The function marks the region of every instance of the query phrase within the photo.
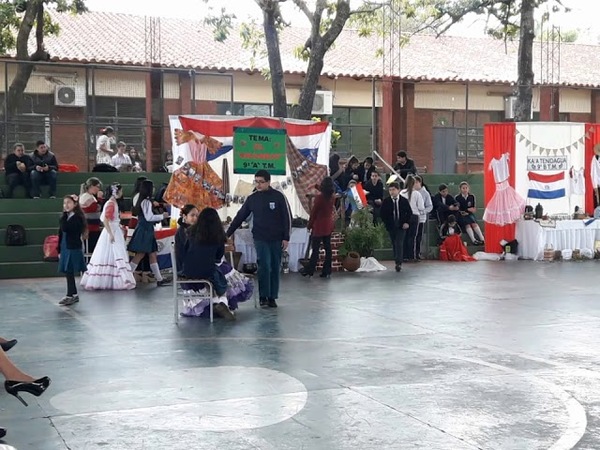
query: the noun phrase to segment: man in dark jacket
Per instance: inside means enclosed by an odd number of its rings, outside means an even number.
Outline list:
[[[405,151],[401,151],[397,153],[397,161],[395,167],[394,165],[394,170],[399,173],[404,180],[409,174],[417,175],[417,169],[414,160],[407,157],[407,153]]]
[[[455,214],[459,211],[459,207],[458,203],[453,196],[449,194],[448,186],[445,184],[441,184],[438,189],[438,193],[432,197],[433,211],[438,221],[439,226],[443,225],[446,222],[448,215]]]
[[[372,207],[374,223],[378,223],[379,221],[381,205],[382,205],[384,194],[384,187],[379,174],[377,171],[373,170],[371,173],[369,181],[363,184],[363,189],[367,192],[366,197],[368,205]]]
[[[31,185],[30,180],[30,175],[28,169],[32,164],[32,162],[29,156],[25,154],[24,145],[20,143],[16,143],[13,147],[13,154],[11,154],[6,157],[4,165],[6,173],[6,182],[8,186],[7,197],[12,199],[14,188],[19,185],[24,185],[27,197],[31,197],[30,190]]]
[[[31,156],[31,166],[28,168],[31,174],[32,192],[33,198],[40,198],[40,187],[43,183],[49,185],[49,198],[55,198],[56,191],[58,164],[55,155],[49,151],[45,142],[40,140],[36,144],[36,149]]]
[[[403,252],[405,235],[408,229],[413,214],[409,201],[400,194],[400,185],[393,181],[388,188],[390,196],[383,200],[380,213],[381,219],[385,226],[391,239],[394,255],[396,272],[400,272],[404,256]]]
[[[231,236],[252,213],[252,231],[257,255],[260,307],[277,307],[276,299],[278,298],[280,269],[282,252],[286,250],[290,239],[291,223],[291,212],[287,200],[283,194],[270,187],[271,176],[267,170],[259,170],[255,175],[255,183],[256,189],[246,200],[227,230],[227,237]]]

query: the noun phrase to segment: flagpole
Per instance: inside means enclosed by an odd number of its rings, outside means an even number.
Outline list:
[[[395,171],[391,165],[389,165],[377,151],[373,151],[373,153],[389,170],[399,178],[402,183],[406,182],[405,181],[403,177],[396,171]]]

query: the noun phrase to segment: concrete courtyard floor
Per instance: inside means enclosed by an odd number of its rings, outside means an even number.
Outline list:
[[[20,450],[255,449],[275,450],[300,449],[457,449],[600,449],[600,326],[599,263],[565,263],[503,262],[451,263],[425,262],[406,266],[403,273],[337,274],[331,280],[305,279],[296,274],[284,275],[278,310],[255,310],[252,304],[242,304],[236,323],[184,318],[177,327],[172,320],[171,288],[142,287],[130,292],[81,293],[81,302],[69,310],[56,305],[66,289],[62,279],[0,281],[0,335],[20,340],[8,355],[33,376],[49,375],[54,382],[41,398],[26,395],[27,409],[3,391],[0,395],[0,425],[9,429],[4,442]]]

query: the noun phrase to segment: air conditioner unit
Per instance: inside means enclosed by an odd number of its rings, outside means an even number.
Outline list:
[[[514,119],[515,117],[515,110],[516,102],[517,98],[514,96],[507,96],[509,97],[505,97],[505,119]]]
[[[68,107],[86,107],[86,102],[85,87],[81,86],[76,86],[60,85],[55,87],[55,106]]]
[[[312,109],[311,113],[317,115],[331,115],[333,111],[333,93],[330,91],[316,91]]]

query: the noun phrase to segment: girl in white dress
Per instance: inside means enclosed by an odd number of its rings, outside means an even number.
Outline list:
[[[86,272],[80,281],[85,290],[118,290],[135,289],[136,283],[131,268],[128,262],[128,256],[124,236],[120,226],[119,208],[117,201],[123,196],[121,184],[113,183],[107,190],[105,198],[109,198],[104,206],[101,216],[104,227],[90,261]]]

